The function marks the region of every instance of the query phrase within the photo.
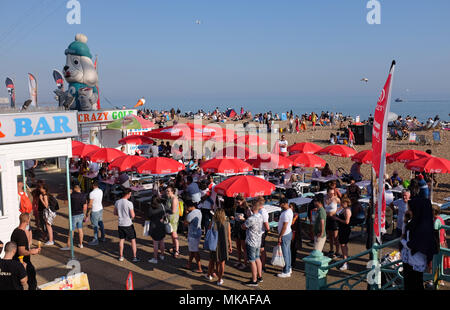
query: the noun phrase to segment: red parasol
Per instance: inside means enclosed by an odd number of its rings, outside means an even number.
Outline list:
[[[123,145],[127,144],[132,145],[149,145],[154,143],[155,142],[151,139],[147,137],[140,135],[130,135],[132,136],[128,136],[118,141],[119,144]]]
[[[315,153],[317,155],[329,155],[346,158],[351,157],[357,153],[356,150],[353,149],[349,147],[342,145],[331,145]]]
[[[266,154],[258,155],[256,159],[249,159],[248,158],[247,163],[251,164],[255,169],[266,170],[282,169],[286,169],[291,168],[293,164],[291,160],[286,157],[275,154],[269,153],[271,154]]]
[[[137,164],[141,162],[146,160],[146,158],[138,156],[133,156],[127,155],[125,156],[119,157],[112,161],[110,165],[109,166],[110,169],[117,169],[122,172],[127,171],[132,171],[132,167]]]
[[[230,174],[234,174],[247,172],[252,171],[253,167],[249,164],[242,160],[235,158],[215,158],[205,162],[201,164],[201,168],[202,168],[204,172],[213,173]]]
[[[229,197],[234,197],[240,194],[244,197],[248,198],[260,196],[264,196],[271,195],[275,189],[275,185],[265,180],[258,177],[252,176],[236,176],[228,179],[214,187],[214,189],[218,194]]]
[[[428,157],[432,156],[425,152],[417,150],[411,150],[406,150],[395,153],[391,155],[387,158],[387,162],[390,163],[396,162],[407,163],[420,159],[424,157]]]
[[[257,154],[249,149],[245,147],[235,146],[231,146],[223,149],[215,153],[215,158],[236,158],[243,159],[256,158]]]
[[[322,168],[326,165],[326,161],[323,159],[317,156],[312,154],[301,153],[299,154],[292,155],[288,157],[293,163],[293,166],[297,167],[308,168]]]
[[[355,162],[372,165],[372,157],[373,155],[372,150],[366,150],[358,153],[353,156],[352,156],[351,160]],[[386,153],[386,157],[390,156],[390,154]]]
[[[90,153],[85,156],[88,159],[92,162],[101,163],[110,163],[119,157],[126,156],[126,154],[116,149],[110,148],[101,148]]]
[[[318,145],[313,143],[307,142],[303,142],[305,143],[298,143],[293,145],[289,147],[288,148],[289,153],[293,155],[294,154],[300,153],[309,154],[314,154],[323,148]]]
[[[143,174],[160,175],[174,174],[186,169],[185,165],[173,159],[162,157],[154,157],[149,159],[148,159],[138,163],[133,166],[133,169],[139,173]]]
[[[82,145],[75,147],[72,148],[72,153],[73,157],[84,157],[88,154],[96,150],[97,150],[101,149],[99,147],[95,145],[85,144],[86,145]]]
[[[246,136],[241,136],[236,138],[234,141],[237,144],[244,144],[250,146],[268,145],[268,141],[256,135],[244,135]]]
[[[415,171],[430,173],[450,173],[450,160],[443,158],[435,157],[432,156],[428,157],[424,157],[420,159],[405,164],[405,168]]]
[[[72,142],[72,148],[73,148],[85,145],[84,143],[74,140]]]

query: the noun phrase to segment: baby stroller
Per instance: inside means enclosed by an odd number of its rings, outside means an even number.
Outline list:
[[[403,285],[403,281],[401,277],[397,277],[397,273],[385,272],[381,272],[381,285],[383,286],[389,283],[392,289],[401,289],[402,285]],[[391,265],[386,269],[391,269],[392,271],[399,267],[400,274],[404,268],[400,267],[401,263],[401,256],[399,251],[394,251],[382,257],[381,262],[381,267],[385,266],[391,263],[398,261],[396,264]]]

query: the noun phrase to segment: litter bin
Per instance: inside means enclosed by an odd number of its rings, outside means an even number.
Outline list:
[[[348,127],[352,130],[355,139],[354,144],[357,145],[364,145],[365,143],[365,126],[363,125],[352,125]]]

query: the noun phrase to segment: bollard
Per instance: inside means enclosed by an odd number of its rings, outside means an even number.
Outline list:
[[[324,287],[327,283],[327,277],[328,269],[322,269],[327,266],[331,260],[331,258],[324,256],[322,252],[315,250],[313,250],[309,256],[303,259],[305,263],[306,285],[306,290],[319,290]]]

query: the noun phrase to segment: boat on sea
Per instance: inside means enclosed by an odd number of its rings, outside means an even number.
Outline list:
[[[396,101],[394,102],[403,102],[404,100],[400,98],[398,98],[394,100]]]

